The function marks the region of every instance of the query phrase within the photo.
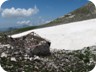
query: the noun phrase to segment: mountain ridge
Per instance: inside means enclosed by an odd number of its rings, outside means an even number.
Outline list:
[[[81,21],[91,19],[96,18],[96,11],[95,6],[92,2],[88,2],[87,4],[83,6],[78,9],[74,10],[74,11],[67,14],[52,21],[46,24],[41,25],[37,26],[33,26],[21,28],[13,30],[11,30],[4,33],[10,34],[13,34],[22,32],[27,31],[33,29],[41,28],[53,26],[58,25],[65,24],[73,22]]]

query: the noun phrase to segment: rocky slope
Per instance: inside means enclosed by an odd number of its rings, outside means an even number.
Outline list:
[[[82,50],[74,51],[69,51],[63,50],[59,51],[51,52],[51,55],[47,56],[42,56],[44,57],[40,56],[41,57],[37,56],[33,56],[31,57],[30,55],[30,57],[26,55],[24,56],[25,55],[16,54],[18,55],[18,59],[16,56],[8,56],[7,58],[6,53],[5,55],[3,51],[2,53],[4,54],[1,54],[0,61],[2,66],[6,71],[11,72],[71,72],[69,71],[74,72],[87,72],[93,69],[95,65],[96,59],[96,54],[93,54],[93,50],[90,50],[90,48],[93,49],[95,48],[96,50],[96,46],[92,47],[89,47]],[[95,49],[94,52],[96,52]]]
[[[49,41],[47,41],[44,39],[36,35],[33,37],[33,33],[32,33],[23,37],[20,38],[14,39],[13,38],[6,37],[6,34],[5,37],[3,37],[3,42],[1,42],[1,44],[0,44],[0,62],[1,62],[1,65],[5,70],[9,72],[87,72],[93,69],[94,67],[96,62],[96,46],[86,47],[81,50],[73,50],[73,51],[72,50],[60,50],[60,51],[56,51],[56,50],[52,51],[51,52],[49,51],[50,49],[49,50],[50,42]],[[34,45],[38,45],[39,42],[43,46],[43,49],[42,48],[41,46],[38,46],[38,48],[41,48],[43,50],[43,55],[41,54],[42,53],[42,51],[39,49],[39,54],[35,54],[31,52],[34,50],[34,48],[37,48],[36,46],[35,47],[33,47]],[[36,52],[37,51],[38,52],[38,49],[35,50],[34,52]],[[46,54],[47,53],[47,56],[44,56],[44,54]],[[32,39],[34,39],[33,41]],[[31,42],[34,41],[34,42]],[[44,50],[45,50],[45,53]],[[27,44],[25,45],[25,44]],[[46,47],[48,47],[46,48]],[[30,51],[32,51],[30,52]],[[26,41],[25,40],[26,40]],[[36,41],[37,41],[37,42]],[[42,42],[43,41],[43,42]],[[33,44],[34,43],[34,44]],[[45,44],[45,45],[44,45]],[[40,52],[41,52],[41,53]],[[50,54],[51,53],[51,54]]]

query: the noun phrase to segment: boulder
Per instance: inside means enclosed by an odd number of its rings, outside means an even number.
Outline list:
[[[43,38],[36,34],[36,33],[33,32],[25,36],[18,38],[14,38],[10,37],[4,38],[8,41],[6,41],[6,45],[10,45],[10,48],[6,48],[8,49],[6,50],[8,54],[9,55],[13,56],[14,55],[22,55],[22,56],[26,54],[29,56],[40,55],[49,55],[50,53],[50,43],[51,45],[50,41],[47,40]],[[4,47],[1,49],[5,49],[3,48],[6,46],[2,44]]]

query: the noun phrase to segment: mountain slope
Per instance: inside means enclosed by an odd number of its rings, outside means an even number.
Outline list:
[[[95,45],[96,43],[96,19],[93,19],[84,21],[70,23],[68,24],[64,24],[56,26],[49,27],[38,29],[37,29],[26,31],[25,32],[13,35],[11,36],[14,38],[16,38],[24,36],[30,33],[31,32],[35,32],[41,36],[42,37],[46,39],[50,40],[51,44],[52,42],[51,47],[51,49],[62,49],[75,50],[82,49],[83,47]]]
[[[62,24],[63,22],[63,24],[72,22],[85,20],[90,19],[96,18],[96,11],[95,7],[93,3],[90,2],[84,6],[80,7],[82,8],[77,9],[74,11],[70,13],[63,16],[64,17],[57,18],[57,19],[53,21],[48,24],[47,25],[47,26],[51,25],[55,25]]]
[[[21,28],[18,29],[5,32],[5,33],[9,34],[13,34],[22,32],[33,29],[41,28],[53,26],[57,25],[70,23],[73,22],[85,20],[90,19],[96,18],[96,10],[94,4],[91,2],[89,2],[89,3],[74,11],[61,17],[54,20],[46,24],[41,25],[37,26],[33,26]]]

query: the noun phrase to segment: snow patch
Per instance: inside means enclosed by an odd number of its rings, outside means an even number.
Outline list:
[[[66,24],[64,24],[56,26],[44,28],[39,29],[31,30],[21,33],[13,35],[10,37],[16,38],[24,36],[32,32],[36,32],[38,34],[42,37],[51,41],[51,49],[59,49],[74,50],[78,50],[88,46],[96,45],[96,19],[90,19],[92,20],[88,20],[77,22]]]

